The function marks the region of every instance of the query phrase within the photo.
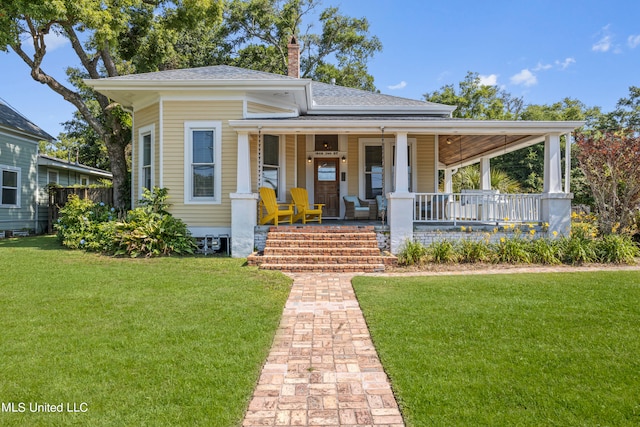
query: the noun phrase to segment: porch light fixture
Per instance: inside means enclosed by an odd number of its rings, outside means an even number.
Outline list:
[[[451,138],[447,138],[446,140],[446,144],[449,145],[450,145],[454,142],[453,141]]]
[[[312,161],[312,157],[310,156],[308,156],[307,161],[309,163],[313,162]]]
[[[341,159],[342,161],[342,163],[346,163],[346,157],[343,155]]]

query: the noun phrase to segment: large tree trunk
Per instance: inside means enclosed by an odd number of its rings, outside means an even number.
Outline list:
[[[110,166],[113,177],[114,201],[115,208],[126,209],[130,208],[130,191],[126,158],[125,149],[122,144],[122,140],[129,140],[122,135],[114,135],[105,138],[105,142],[110,162]]]

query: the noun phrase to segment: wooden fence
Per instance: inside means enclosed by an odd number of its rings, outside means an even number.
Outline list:
[[[113,188],[67,187],[58,187],[49,189],[48,216],[48,232],[53,233],[53,225],[58,219],[60,208],[65,206],[70,195],[76,195],[81,199],[88,199],[96,203],[104,202],[107,205],[113,205],[114,200],[113,193]]]

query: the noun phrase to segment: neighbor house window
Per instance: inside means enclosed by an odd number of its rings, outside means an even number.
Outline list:
[[[0,199],[0,207],[20,207],[20,194],[19,190],[21,177],[20,168],[0,165],[0,192],[1,190]]]
[[[221,190],[221,122],[185,122],[185,203],[219,203]]]
[[[48,170],[47,177],[48,175],[48,184],[58,184],[59,182],[59,175],[57,171],[52,170]]]
[[[382,175],[383,171],[382,164],[382,149],[381,145],[366,145],[364,149],[365,153],[365,199],[373,199],[378,195],[383,195],[382,184]]]
[[[150,125],[141,128],[139,131],[139,177],[140,195],[145,188],[151,190],[153,187],[153,148],[155,125]]]
[[[262,180],[262,185],[273,188],[278,198],[281,196],[279,191],[280,189],[281,174],[280,161],[280,137],[273,135],[264,135],[263,140],[263,157]]]
[[[90,180],[88,176],[84,175],[80,175],[80,184],[83,186],[89,186],[90,182]]]

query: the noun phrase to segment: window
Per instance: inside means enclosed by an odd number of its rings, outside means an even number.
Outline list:
[[[383,171],[382,166],[382,147],[379,145],[365,145],[365,199],[373,199],[378,195],[383,195],[382,186],[382,175]]]
[[[19,190],[21,177],[20,168],[0,165],[0,188],[1,194],[0,207],[20,207],[20,194]]]
[[[185,203],[219,203],[221,190],[221,167],[220,163],[221,153],[221,122],[185,122]]]
[[[48,170],[47,173],[47,183],[49,184],[53,183],[54,184],[58,184],[59,182],[59,175],[57,171],[53,170]]]
[[[273,188],[278,198],[281,196],[279,191],[280,187],[280,137],[273,135],[264,135],[263,140],[263,157],[262,180],[263,185]]]
[[[139,181],[140,195],[145,188],[151,190],[153,186],[154,179],[153,174],[153,160],[154,156],[153,149],[155,125],[151,125],[140,128],[139,133]]]
[[[88,176],[84,175],[80,175],[80,184],[83,186],[89,186],[90,182],[90,180]]]

